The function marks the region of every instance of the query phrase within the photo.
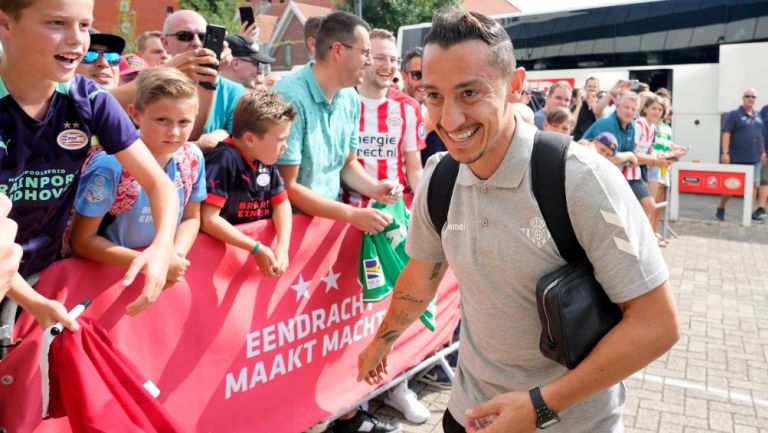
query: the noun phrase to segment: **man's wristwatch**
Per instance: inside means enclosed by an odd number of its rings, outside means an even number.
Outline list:
[[[529,392],[536,414],[537,428],[545,429],[560,422],[560,418],[558,417],[557,413],[548,408],[541,394],[541,386],[537,386],[530,389]]]

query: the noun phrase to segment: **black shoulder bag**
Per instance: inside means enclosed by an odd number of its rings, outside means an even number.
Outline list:
[[[601,286],[594,277],[594,271],[575,235],[568,212],[565,194],[565,163],[571,139],[558,133],[536,132],[531,160],[531,188],[552,237],[561,255],[569,264],[539,278],[536,290],[537,309],[541,325],[540,349],[543,355],[571,369],[577,366],[591,351],[594,347],[622,318],[621,309],[610,300]],[[427,202],[431,220],[436,231],[441,235],[447,216],[459,167],[458,163],[446,153],[435,168],[428,187]]]

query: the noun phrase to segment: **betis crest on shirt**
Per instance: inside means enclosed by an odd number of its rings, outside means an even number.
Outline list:
[[[388,213],[393,217],[392,223],[385,228],[383,232],[376,234],[363,234],[359,267],[359,280],[363,288],[363,302],[377,302],[384,299],[392,293],[396,281],[409,259],[405,251],[406,236],[410,214],[402,199],[391,205],[385,205],[374,202],[373,207]],[[420,318],[423,324],[433,332],[437,326],[435,321],[437,304],[434,298]]]

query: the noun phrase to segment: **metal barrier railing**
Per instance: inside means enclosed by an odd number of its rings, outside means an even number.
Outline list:
[[[351,405],[339,411],[325,421],[330,422],[349,412],[401,383],[406,380],[423,375],[428,369],[438,364],[453,381],[454,375],[453,370],[448,363],[445,357],[450,354],[458,351],[460,342],[456,341],[427,358],[417,365],[405,371],[389,382],[377,388]]]

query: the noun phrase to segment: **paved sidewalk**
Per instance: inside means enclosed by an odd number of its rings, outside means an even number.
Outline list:
[[[671,280],[680,313],[681,338],[672,350],[627,381],[627,400],[624,414],[627,433],[666,432],[707,432],[768,433],[768,224],[745,228],[738,225],[740,204],[736,199],[729,203],[726,223],[714,221],[715,197],[688,196],[681,200],[681,221],[670,226],[681,237],[672,240],[664,252],[671,274]],[[450,393],[412,382],[412,387],[431,411],[433,416],[427,423],[417,426],[402,420],[405,433],[421,433],[442,432],[440,421]],[[377,415],[385,418],[398,416],[397,412],[374,401],[370,409]]]

